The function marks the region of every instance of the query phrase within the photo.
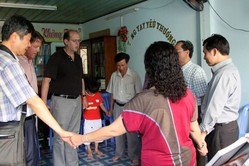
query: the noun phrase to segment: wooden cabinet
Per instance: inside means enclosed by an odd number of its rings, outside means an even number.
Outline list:
[[[33,61],[35,69],[36,75],[38,79],[43,77],[45,65],[47,62],[51,54],[51,50],[50,43],[47,43],[43,44],[40,51],[36,56]]]
[[[34,66],[36,75],[37,76],[38,86],[38,92],[39,90],[38,94],[40,95],[41,86],[42,80],[44,74],[45,66],[48,61],[49,58],[51,54],[51,43],[44,43],[42,46],[40,51],[36,56],[33,61]]]
[[[80,54],[82,59],[83,67],[83,71],[86,79],[94,79],[98,80],[101,84],[100,90],[105,90],[107,86],[110,79],[112,73],[116,70],[116,66],[114,62],[114,58],[117,52],[116,45],[116,36],[106,36],[102,37],[85,40],[80,43]]]

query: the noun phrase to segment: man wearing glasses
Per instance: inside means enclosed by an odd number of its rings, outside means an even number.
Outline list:
[[[193,63],[191,60],[193,53],[193,48],[194,50],[193,44],[189,41],[187,41],[181,40],[176,43],[175,47],[177,51],[179,58],[180,65],[183,72],[184,78],[187,85],[196,98],[197,103],[198,107],[198,119],[199,125],[201,122],[201,107],[202,101],[206,92],[207,83],[207,79],[205,71],[198,65]],[[205,157],[201,156],[197,150],[196,156],[197,154],[197,165],[200,166],[205,166]]]
[[[50,108],[52,113],[55,118],[59,123],[64,128],[75,133],[79,133],[79,131],[82,113],[82,104],[81,102],[82,98],[81,95],[85,96],[85,87],[84,83],[83,74],[82,62],[81,57],[77,53],[80,43],[80,37],[78,32],[74,30],[69,30],[64,33],[63,39],[65,47],[55,52],[49,59],[46,67],[42,84],[41,97],[46,104],[47,100],[48,93],[52,94],[51,100],[51,104]],[[78,155],[77,150],[71,147],[64,143],[60,137],[55,132],[53,139],[53,162],[54,166],[64,166],[62,165],[78,166]],[[87,102],[88,101],[84,100],[83,107],[86,108],[87,106]]]

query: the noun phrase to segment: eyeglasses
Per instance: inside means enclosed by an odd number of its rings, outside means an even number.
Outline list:
[[[36,46],[31,44],[31,48],[35,50],[36,50],[40,49],[40,46]]]
[[[80,43],[80,39],[69,39],[73,42],[76,43],[76,42]]]
[[[176,50],[178,54],[180,54],[178,53],[185,51],[182,49],[178,49],[180,50]]]

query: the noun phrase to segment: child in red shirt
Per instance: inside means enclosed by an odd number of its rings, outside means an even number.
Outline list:
[[[103,104],[103,100],[99,91],[100,83],[96,81],[89,81],[86,87],[86,98],[88,102],[88,106],[84,111],[83,116],[85,120],[84,123],[84,134],[92,132],[102,127],[102,123],[100,111],[100,107],[109,117],[107,109],[105,108]],[[103,141],[97,141],[99,142],[95,142],[95,151],[97,155],[102,156],[103,154],[98,148],[98,143]],[[92,152],[90,145],[90,142],[84,144],[88,146],[87,147],[88,157],[93,157]]]

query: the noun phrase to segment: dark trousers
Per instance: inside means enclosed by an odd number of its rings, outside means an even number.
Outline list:
[[[206,140],[208,151],[208,156],[207,154],[208,160],[209,162],[215,154],[221,149],[222,149],[235,142],[238,138],[239,130],[238,126],[237,121],[233,121],[227,124],[216,124],[213,131],[206,136]]]
[[[34,166],[38,165],[39,159],[39,147],[38,136],[36,130],[36,120],[34,115],[31,117],[29,117],[25,119],[24,126],[24,144],[25,150],[26,166]]]

